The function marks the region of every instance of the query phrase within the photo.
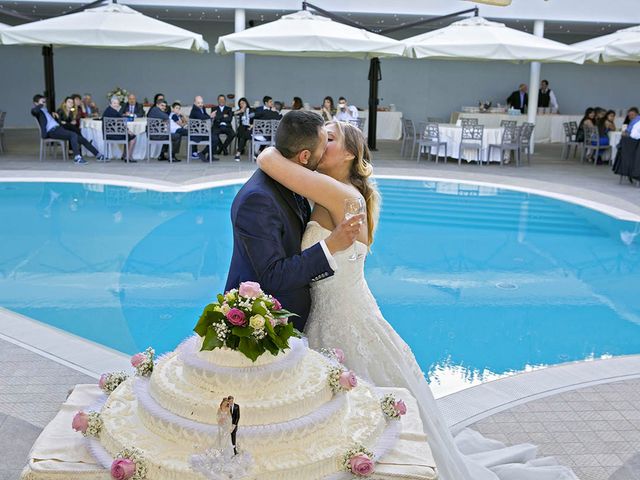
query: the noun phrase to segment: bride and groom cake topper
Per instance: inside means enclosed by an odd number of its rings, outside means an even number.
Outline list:
[[[234,455],[237,455],[236,438],[237,431],[240,418],[240,406],[234,402],[234,396],[229,396],[223,398],[218,409],[217,416],[218,430],[219,434],[218,441],[218,448],[225,449],[233,449]],[[231,445],[228,444],[230,439]]]

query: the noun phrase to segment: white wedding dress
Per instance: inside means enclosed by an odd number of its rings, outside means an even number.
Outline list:
[[[233,457],[233,446],[231,437],[231,433],[233,429],[231,413],[219,409],[217,413],[217,423],[219,428],[216,440],[216,444],[215,448],[223,452],[225,458],[229,458]]]
[[[311,349],[339,347],[345,352],[345,365],[361,376],[382,387],[391,386],[407,388],[417,400],[420,407],[426,435],[435,460],[440,480],[578,480],[571,470],[558,465],[551,459],[534,459],[537,449],[531,444],[508,447],[501,443],[487,438],[469,429],[464,430],[454,439],[441,414],[427,382],[410,348],[383,317],[364,277],[364,263],[368,249],[366,245],[356,241],[355,247],[360,257],[355,261],[349,260],[354,248],[335,254],[337,269],[333,276],[311,284],[311,308],[305,330]],[[331,232],[312,220],[307,225],[302,242],[303,250],[328,237]]]

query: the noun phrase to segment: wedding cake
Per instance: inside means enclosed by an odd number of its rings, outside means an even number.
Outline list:
[[[342,366],[343,353],[334,349],[317,352],[309,349],[288,321],[289,314],[273,297],[263,294],[256,284],[243,284],[240,288],[219,296],[217,302],[208,306],[195,329],[197,334],[188,338],[174,351],[155,360],[152,348],[131,358],[137,374],[131,377],[119,372],[101,376],[100,387],[105,393],[101,401],[74,416],[72,428],[83,434],[93,458],[116,479],[187,480],[238,478],[267,480],[336,479],[371,476],[375,473],[377,460],[394,447],[402,428],[400,417],[406,413],[406,406],[402,399],[380,394],[375,388]],[[237,432],[238,455],[223,451],[216,414],[221,399],[231,395],[242,410]]]

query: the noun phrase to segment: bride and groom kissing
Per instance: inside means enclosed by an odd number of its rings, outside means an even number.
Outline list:
[[[294,326],[306,335],[311,349],[341,348],[345,355],[345,366],[379,387],[399,387],[407,389],[417,400],[427,439],[436,463],[440,480],[552,480],[575,480],[575,475],[562,467],[545,465],[541,470],[528,463],[535,455],[535,446],[509,447],[506,457],[494,442],[466,429],[454,439],[438,407],[423,373],[410,348],[384,318],[367,284],[363,264],[373,242],[380,209],[380,197],[371,177],[373,170],[370,153],[362,132],[352,124],[334,121],[325,124],[320,116],[312,112],[294,110],[282,117],[275,136],[275,147],[266,148],[257,158],[258,169],[238,192],[231,208],[234,245],[225,291],[235,288],[243,281],[256,281],[288,310],[300,316],[293,319]],[[345,205],[361,203],[363,214],[345,213]]]

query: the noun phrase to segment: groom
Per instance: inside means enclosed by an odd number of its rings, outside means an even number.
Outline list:
[[[334,275],[336,269],[333,254],[346,249],[353,244],[359,233],[360,225],[351,226],[349,220],[345,220],[337,226],[328,238],[301,252],[301,240],[312,210],[306,200],[264,174],[261,170],[257,170],[236,195],[231,210],[234,244],[233,253],[225,290],[236,288],[243,281],[258,281],[265,292],[277,298],[284,308],[300,316],[293,318],[293,324],[298,330],[303,331],[310,308],[309,283]],[[321,117],[315,113],[299,110],[294,110],[286,114],[280,122],[276,135],[276,149],[291,162],[315,171],[327,146],[327,132]]]

